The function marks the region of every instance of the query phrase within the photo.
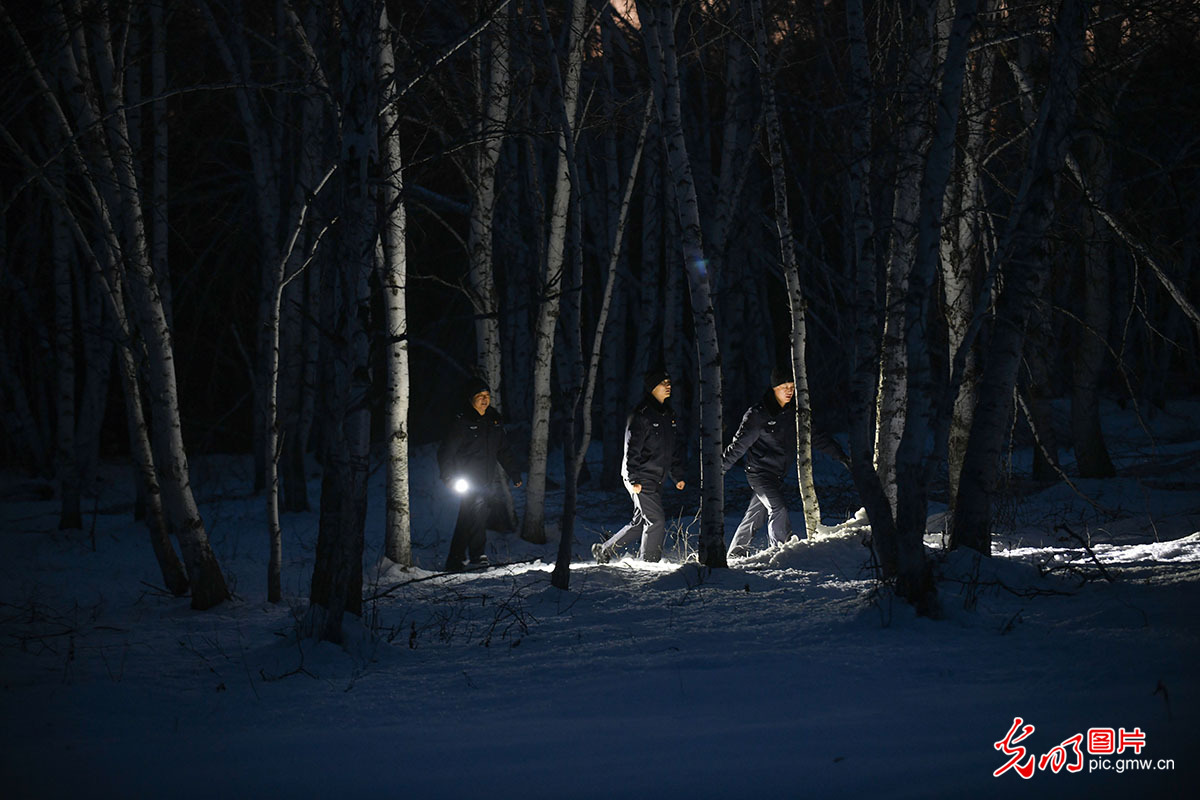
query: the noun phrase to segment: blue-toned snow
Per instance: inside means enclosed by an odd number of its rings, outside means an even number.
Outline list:
[[[365,563],[366,613],[358,647],[297,641],[294,621],[305,612],[316,534],[316,513],[284,515],[284,603],[265,602],[266,543],[264,499],[249,494],[250,468],[244,457],[199,458],[192,466],[207,528],[236,600],[204,613],[164,594],[144,528],[131,521],[128,468],[109,467],[84,532],[58,533],[54,501],[22,499],[19,480],[9,475],[0,504],[0,756],[5,798],[461,797],[465,798],[1180,797],[1196,777],[1200,735],[1200,403],[1177,403],[1142,427],[1131,413],[1109,408],[1105,426],[1121,478],[1041,487],[1016,479],[997,508],[993,559],[943,549],[944,506],[934,505],[926,545],[940,577],[941,620],[925,619],[875,587],[863,541],[869,532],[841,467],[817,460],[826,523],[816,537],[752,555],[713,573],[682,561],[695,549],[697,492],[667,493],[672,529],[667,561],[648,565],[628,556],[602,567],[591,561],[590,544],[627,521],[628,497],[583,486],[570,592],[549,587],[562,491],[550,490],[551,541],[542,547],[490,533],[492,561],[532,561],[479,573],[438,576],[455,515],[455,500],[435,481],[431,448],[413,452],[413,531],[420,568],[404,571],[382,560],[382,469],[374,474]],[[1168,769],[992,775],[1008,759],[994,747],[1019,715],[1037,729],[1024,743],[1035,756],[1090,728],[1141,728],[1147,741],[1139,758],[1175,761]],[[748,496],[739,468],[727,477],[727,539]],[[1028,474],[1029,448],[1012,453],[1017,476]],[[792,524],[803,529],[797,499]]]

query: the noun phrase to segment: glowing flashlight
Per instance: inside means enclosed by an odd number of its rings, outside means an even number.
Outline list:
[[[453,484],[453,488],[456,493],[464,494],[469,490],[470,486],[469,482],[464,478],[461,477],[454,480]]]

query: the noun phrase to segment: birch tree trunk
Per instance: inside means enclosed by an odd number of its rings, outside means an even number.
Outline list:
[[[627,218],[651,116],[652,108],[648,97],[643,123],[633,157],[610,244],[604,290],[598,317],[581,400],[579,416],[582,428],[578,446],[574,443],[573,423],[568,424],[566,452],[573,457],[567,465],[567,490],[564,505],[562,534],[558,556],[551,584],[563,590],[569,589],[569,570],[578,478],[584,464],[591,439],[593,400],[611,305],[617,280],[617,269],[620,259]],[[582,270],[578,276],[582,282]],[[572,416],[576,416],[572,407]]]
[[[227,40],[207,2],[199,4],[218,54],[235,85],[234,91],[249,151],[259,225],[260,267],[260,290],[256,344],[256,368],[254,372],[254,435],[255,491],[265,489],[268,540],[267,599],[274,604],[281,600],[282,535],[279,508],[279,416],[278,412],[281,298],[285,265],[279,250],[281,189],[271,136],[255,104],[255,97],[247,86],[250,67],[244,60],[248,57],[243,22],[235,21],[231,41]]]
[[[525,492],[526,504],[521,534],[522,538],[533,543],[545,543],[545,499],[549,444],[549,424],[552,399],[551,382],[555,331],[560,312],[565,262],[568,218],[571,205],[571,168],[568,139],[573,136],[582,63],[583,21],[586,4],[583,0],[572,0],[569,21],[567,68],[561,87],[562,129],[559,133],[555,187],[544,268],[540,282],[540,301],[536,326],[533,383],[533,407],[529,453],[529,474]]]
[[[902,39],[908,56],[902,55],[904,73],[898,101],[903,120],[898,137],[894,196],[887,262],[887,288],[877,410],[875,454],[876,464],[894,513],[897,506],[897,455],[905,426],[908,385],[908,363],[906,302],[909,275],[913,268],[921,205],[921,185],[925,152],[929,145],[929,94],[936,0],[910,0],[899,5],[900,12],[909,18],[906,27],[913,32]]]
[[[125,115],[119,111],[102,118],[111,154],[104,166],[109,170],[119,201],[126,267],[133,269],[128,278],[138,325],[146,350],[155,461],[168,522],[180,542],[192,592],[192,608],[205,610],[229,598],[229,592],[208,540],[191,488],[188,463],[182,436],[172,337],[148,248],[140,188],[134,170],[135,157],[129,146],[130,136]],[[91,53],[97,68],[97,88],[104,97],[104,108],[122,109],[124,104],[114,64],[106,8],[101,7],[97,18],[91,21]],[[102,120],[96,110],[80,103],[85,113],[80,126],[89,129]],[[74,33],[74,46],[82,55],[89,52],[82,30],[77,28]],[[82,73],[69,49],[65,50],[68,68],[80,83]]]
[[[131,450],[150,508],[149,524],[152,544],[167,588],[178,596],[187,592],[190,578],[193,590],[192,608],[208,608],[229,595],[202,528],[175,528],[183,549],[187,570],[186,578],[167,537],[168,527],[189,521],[183,516],[163,513],[161,483],[177,476],[156,468],[149,427],[143,413],[137,367],[133,358],[132,328],[125,309],[120,233],[132,234],[130,246],[141,257],[142,279],[149,268],[144,247],[137,249],[140,215],[129,215],[129,208],[120,208],[126,230],[119,232],[114,210],[121,202],[116,191],[137,192],[137,184],[117,181],[113,155],[108,150],[96,103],[102,89],[113,112],[108,124],[120,126],[122,106],[113,92],[111,58],[104,58],[108,40],[101,31],[98,63],[107,79],[101,88],[75,59],[72,47],[84,56],[88,53],[81,28],[70,26],[60,7],[52,17],[60,35],[59,74],[77,124],[73,126],[5,9],[0,5],[0,20],[11,34],[25,68],[49,106],[52,123],[67,145],[65,150],[100,229],[101,239],[96,252],[62,192],[38,169],[1,125],[0,132],[59,208],[69,212],[63,215],[81,252],[93,252],[92,267],[111,307],[120,350]],[[178,423],[178,407],[174,400],[173,374],[160,363],[150,374],[161,380],[166,370],[169,384],[152,387],[152,405],[165,421],[153,431],[160,438],[173,410]],[[115,150],[124,157],[122,175],[128,178],[132,156],[118,126]],[[190,488],[177,482],[166,488],[178,509],[180,492],[190,496]],[[164,328],[142,328],[143,336],[163,336]],[[151,354],[161,356],[163,342],[159,340]],[[169,442],[163,448],[169,457],[183,450],[171,451]]]
[[[941,267],[943,302],[947,322],[948,362],[952,361],[967,338],[975,289],[972,275],[981,259],[983,214],[985,210],[981,167],[987,138],[990,112],[988,102],[995,60],[994,48],[986,48],[977,55],[973,68],[968,67],[964,92],[964,121],[966,140],[962,151],[959,181],[951,181],[947,187],[946,208],[957,210],[957,222],[943,229]],[[958,481],[976,399],[977,376],[973,351],[969,348],[964,354],[965,368],[961,384],[954,393],[947,448],[949,503],[952,508],[957,495]],[[982,1],[980,11],[985,13],[991,8],[987,0]]]
[[[125,400],[126,420],[130,438],[130,451],[140,480],[146,492],[146,509],[145,520],[149,531],[151,544],[166,588],[176,596],[185,595],[190,587],[188,575],[170,543],[168,523],[164,510],[150,439],[149,425],[144,415],[136,364],[128,346],[119,349],[118,355]]]
[[[907,380],[905,426],[897,455],[897,593],[917,606],[919,611],[932,613],[935,587],[924,549],[928,504],[928,486],[932,478],[938,450],[933,432],[945,412],[935,405],[937,398],[930,360],[933,320],[931,305],[938,265],[944,199],[953,164],[955,138],[965,77],[968,38],[976,18],[977,0],[957,0],[953,25],[950,32],[942,72],[942,82],[921,181],[917,235],[905,306]]]
[[[299,231],[300,237],[284,270],[289,277],[283,290],[279,331],[281,354],[279,369],[279,409],[282,438],[279,447],[282,510],[294,512],[309,511],[309,505],[305,459],[312,428],[315,404],[318,351],[316,315],[320,269],[317,262],[328,257],[326,252],[317,250],[322,232],[328,228],[327,210],[331,205],[327,195],[309,201],[309,193],[320,181],[326,164],[336,161],[335,144],[322,135],[324,121],[330,113],[328,84],[315,52],[324,49],[326,28],[318,7],[309,5],[304,22],[293,13],[287,13],[289,31],[305,58],[308,76],[301,99],[299,153],[292,182],[291,210],[305,209],[312,222]]]
[[[767,63],[767,40],[761,0],[751,0],[758,62],[762,87],[768,145],[768,158],[771,169],[778,240],[787,288],[791,318],[790,353],[795,386],[798,480],[803,501],[806,524],[810,539],[822,522],[813,474],[811,439],[811,404],[807,374],[805,310],[806,302],[802,288],[787,198],[787,182],[783,157],[782,131],[775,99],[774,81]]]
[[[629,405],[639,399],[643,391],[642,382],[654,359],[661,357],[661,352],[655,353],[652,343],[661,341],[660,333],[664,330],[660,284],[664,264],[671,261],[663,247],[664,213],[662,172],[663,158],[661,125],[655,118],[648,132],[650,145],[644,154],[645,168],[643,183],[641,224],[642,238],[641,245],[642,255],[634,301],[637,307],[635,332],[636,348],[622,405]],[[624,430],[622,425],[621,439],[622,457]],[[622,408],[620,416],[623,420],[627,409]]]
[[[603,450],[600,484],[603,491],[616,491],[621,487],[620,466],[623,455],[624,431],[619,421],[625,417],[622,411],[626,404],[626,383],[630,374],[627,353],[627,298],[630,292],[630,281],[615,281],[609,294],[606,333],[600,363],[604,375],[602,394],[601,434]],[[603,216],[605,224],[606,242],[611,243],[624,234],[622,227],[622,200],[620,184],[620,149],[617,123],[611,121],[603,133],[603,162],[604,190]],[[616,120],[618,99],[615,76],[615,39],[622,36],[609,14],[601,20],[601,46],[604,57],[603,114],[609,120]],[[619,273],[629,274],[629,254],[622,248],[617,248],[618,260],[615,266]],[[644,135],[640,140],[631,170],[638,169],[644,146]],[[645,119],[647,125],[654,114],[648,112]]]
[[[342,66],[338,222],[338,258],[324,265],[321,298],[325,336],[322,342],[321,393],[324,459],[318,536],[308,611],[302,626],[307,636],[348,646],[345,615],[361,618],[364,539],[369,453],[370,411],[367,399],[371,376],[366,325],[370,311],[368,279],[374,265],[376,234],[375,202],[370,192],[372,163],[377,159],[379,96],[377,86],[380,9],[373,0],[340,0]]]
[[[258,96],[249,87],[250,66],[243,21],[235,20],[229,35],[223,32],[207,0],[200,0],[198,7],[203,15],[216,50],[234,85],[234,94],[247,142],[254,190],[255,208],[259,224],[260,290],[256,329],[256,363],[253,380],[255,399],[254,432],[255,492],[271,486],[268,461],[278,460],[272,441],[278,442],[278,430],[272,431],[269,394],[274,392],[273,384],[277,381],[279,312],[277,299],[282,279],[279,268],[282,209],[282,192],[274,139],[280,138],[278,131],[271,131],[267,121],[274,116],[270,107],[264,111],[257,102]]]
[[[877,266],[876,239],[870,201],[871,134],[872,124],[872,81],[862,0],[846,0],[846,17],[849,43],[851,120],[849,140],[850,162],[849,177],[851,218],[853,222],[855,293],[855,321],[850,403],[851,407],[850,448],[852,476],[871,525],[872,545],[885,573],[894,573],[898,557],[895,545],[895,526],[892,508],[874,462],[875,419],[878,379],[878,321],[875,289]]]
[[[400,121],[394,94],[396,65],[391,40],[391,28],[384,8],[381,20],[380,78],[384,89],[384,101],[380,118],[385,175],[381,186],[384,211],[381,260],[382,268],[381,282],[385,313],[387,365],[387,412],[386,427],[387,457],[385,535],[385,556],[391,561],[404,567],[412,566],[411,522],[408,445],[409,371],[406,293],[407,265],[405,206],[402,199],[403,177],[399,133]],[[499,365],[498,319],[491,319],[495,341],[489,341],[489,357]],[[486,267],[489,278],[491,274],[491,256],[488,252]],[[485,238],[491,240],[490,219]],[[491,164],[494,184],[495,159]],[[495,287],[490,288],[493,305]],[[472,272],[476,268],[472,253]]]
[[[656,105],[661,123],[668,165],[675,184],[675,210],[679,223],[699,359],[699,378],[702,506],[699,545],[699,562],[710,568],[725,567],[723,500],[723,475],[721,470],[722,422],[721,361],[696,191],[682,126],[677,55],[669,0],[638,0],[637,5],[651,70]]]
[[[994,328],[980,382],[980,399],[970,433],[951,529],[951,547],[969,547],[989,557],[991,549],[991,499],[997,482],[1002,444],[1012,406],[1012,400],[1029,314],[1045,283],[1047,270],[1044,235],[1053,216],[1058,176],[1067,156],[1071,121],[1074,116],[1081,50],[1088,11],[1082,0],[1063,0],[1055,22],[1049,86],[1040,106],[1025,172],[996,256],[1006,278],[997,300]]]
[[[480,144],[474,156],[473,175],[475,182],[468,229],[469,276],[476,317],[476,352],[479,369],[491,391],[492,405],[499,411],[503,411],[503,379],[498,296],[496,292],[493,261],[495,208],[497,200],[497,169],[505,138],[511,93],[510,24],[514,5],[508,4],[501,21],[491,24],[491,37],[480,37],[474,48],[474,74],[479,87],[474,136]]]

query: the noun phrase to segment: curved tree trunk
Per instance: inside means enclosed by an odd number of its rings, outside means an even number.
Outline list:
[[[229,599],[229,592],[211,547],[191,489],[189,469],[182,434],[171,331],[149,253],[141,192],[135,172],[126,117],[123,113],[111,113],[102,119],[110,154],[105,165],[117,189],[126,268],[132,270],[128,280],[139,331],[146,348],[152,435],[158,476],[168,523],[179,540],[191,586],[192,608],[204,610]],[[123,108],[111,47],[112,37],[104,14],[91,21],[91,54],[96,63],[99,92],[106,98],[105,108]],[[88,119],[81,120],[85,129],[102,120],[97,110],[80,103]],[[82,28],[74,32],[75,47],[81,55],[89,52]],[[73,75],[83,75],[69,50],[65,51]]]
[[[88,50],[82,27],[69,22],[58,7],[54,17],[63,45],[57,54],[66,95],[76,122],[74,127],[2,6],[0,17],[13,36],[28,72],[50,105],[51,119],[68,144],[66,151],[100,225],[100,251],[96,253],[78,220],[68,213],[65,217],[81,252],[93,252],[92,266],[109,302],[120,346],[121,366],[134,460],[151,506],[151,540],[168,589],[179,595],[187,590],[190,577],[193,608],[208,608],[229,596],[205,534],[198,513],[188,516],[188,501],[191,497],[179,428],[170,337],[155,288],[147,250],[127,130],[123,130],[123,104],[115,78],[105,18],[93,19],[99,80],[94,79],[85,61],[76,61],[75,51],[86,57]],[[151,406],[155,414],[154,443],[143,415],[137,367],[134,361],[132,332],[122,288],[128,266],[136,268],[128,283],[143,295],[134,305],[139,314],[139,325],[151,362]],[[58,207],[69,210],[71,204],[37,168],[32,170]],[[174,529],[182,546],[188,574],[185,578],[167,538],[167,527]],[[102,123],[95,99],[101,93],[114,111]],[[125,235],[128,263],[119,260],[123,249],[117,237]],[[125,229],[118,231],[114,209],[118,209]],[[170,460],[169,469],[155,468],[155,461]],[[34,164],[9,140],[29,168]],[[165,495],[168,502],[162,507],[157,502]]]
[[[969,438],[951,529],[951,547],[969,547],[989,557],[991,552],[991,499],[997,483],[1002,445],[1011,409],[1028,316],[1046,281],[1045,232],[1053,216],[1059,174],[1066,159],[1075,107],[1081,50],[1088,10],[1082,0],[1064,0],[1056,20],[1050,82],[1033,129],[1027,167],[996,256],[1007,277],[997,299],[995,324],[980,382],[980,400]]]

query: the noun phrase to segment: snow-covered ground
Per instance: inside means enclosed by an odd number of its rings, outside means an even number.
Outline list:
[[[629,558],[598,567],[587,553],[592,542],[626,522],[628,499],[584,486],[570,592],[549,587],[555,540],[541,548],[491,533],[492,560],[528,563],[448,577],[429,572],[443,560],[456,507],[434,481],[430,448],[414,453],[414,536],[421,570],[381,569],[381,471],[376,474],[365,564],[369,639],[360,652],[296,641],[293,622],[305,607],[316,534],[316,514],[285,515],[284,604],[265,602],[266,538],[262,499],[248,495],[249,465],[244,457],[198,458],[193,466],[208,531],[236,598],[212,611],[196,612],[163,592],[144,528],[131,522],[128,473],[113,467],[82,532],[59,533],[54,501],[26,498],[11,475],[0,487],[0,757],[5,797],[329,797],[369,791],[373,797],[1078,797],[1179,796],[1196,780],[1200,702],[1200,402],[1175,404],[1142,427],[1132,413],[1110,408],[1105,428],[1122,478],[1040,488],[1018,480],[998,510],[994,559],[943,551],[936,507],[927,543],[940,575],[943,618],[927,620],[875,589],[847,475],[832,463],[818,463],[827,529],[820,538],[757,554],[712,574],[682,561],[690,545],[676,534],[692,522],[698,500],[693,488],[666,497],[676,532],[668,562],[647,565]],[[1011,757],[997,749],[1018,716],[1036,730],[1008,746],[1039,757],[1079,733],[1083,771],[1036,769],[1027,781],[1013,769],[992,777]],[[1099,756],[1087,752],[1091,728],[1144,736],[1142,751]],[[727,530],[731,535],[747,495],[740,469],[727,477]],[[1029,450],[1015,450],[1018,474],[1027,474]],[[551,519],[562,496],[551,491]]]

